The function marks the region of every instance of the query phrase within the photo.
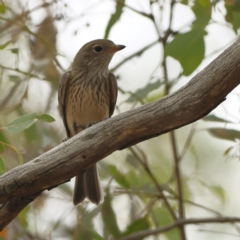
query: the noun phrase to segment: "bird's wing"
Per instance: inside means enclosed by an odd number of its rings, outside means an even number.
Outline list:
[[[65,111],[66,111],[65,107],[66,101],[66,97],[68,86],[70,74],[70,72],[67,72],[63,74],[60,80],[59,88],[58,93],[59,110],[63,120],[63,121],[66,131],[68,139],[70,136],[70,132],[67,125],[66,119],[66,115]]]
[[[109,81],[110,97],[110,106],[109,117],[111,117],[114,111],[117,99],[117,97],[118,91],[116,78],[114,74],[112,73],[110,73],[109,76]]]

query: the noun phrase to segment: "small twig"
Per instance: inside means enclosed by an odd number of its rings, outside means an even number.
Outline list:
[[[44,8],[49,6],[53,4],[55,2],[53,1],[54,2],[44,3],[39,5],[29,10],[25,11],[24,10],[22,14],[17,14],[12,8],[8,8],[9,11],[13,12],[13,13],[16,17],[12,18],[14,19],[9,19],[1,17],[0,18],[8,23],[4,24],[0,27],[0,31],[2,32],[9,29],[12,25],[16,24],[17,25],[19,24],[18,21],[23,19],[25,18],[34,11],[41,9],[39,8]]]
[[[49,81],[47,78],[41,77],[39,75],[31,74],[33,73],[23,71],[17,68],[13,68],[1,65],[0,64],[0,68],[3,69],[17,72],[25,75],[29,77],[35,78],[39,78],[37,79],[41,80],[50,82]]]
[[[172,131],[168,134],[170,134],[170,139],[173,153],[174,163],[175,176],[177,185],[178,199],[178,203],[179,219],[184,219],[185,217],[184,205],[183,198],[182,183],[180,167],[180,157],[178,151],[177,143],[176,140],[175,133],[176,132]],[[162,41],[163,45],[165,45],[169,36],[171,32],[172,19],[173,15],[173,9],[175,4],[175,0],[172,0],[170,6],[169,25],[164,37],[163,37]],[[162,65],[164,74],[165,88],[165,94],[168,95],[169,93],[170,87],[167,69],[166,59],[165,55],[163,61]],[[179,228],[182,240],[186,240],[186,233],[184,227],[184,225],[180,225]]]
[[[153,5],[151,1],[149,1],[150,6],[149,6],[151,11],[152,19],[151,19],[155,28],[157,34],[160,39],[161,37],[160,30],[157,23],[159,22],[157,19],[157,22],[153,13]],[[161,14],[160,15],[161,17]]]
[[[197,230],[200,232],[206,232],[216,234],[220,234],[229,236],[233,237],[237,237],[239,240],[239,235],[225,232],[219,231],[210,230],[202,229]]]
[[[124,8],[125,7],[136,13],[141,15],[142,16],[146,17],[152,20],[153,19],[153,15],[151,14],[146,13],[141,11],[139,11],[127,5],[122,3],[122,1],[118,0],[117,3],[118,5],[122,5],[123,6],[124,4]]]
[[[184,207],[182,185],[182,181],[181,177],[179,155],[178,153],[176,140],[174,131],[173,131],[168,134],[170,134],[171,144],[173,152],[174,164],[175,168],[175,176],[177,184],[178,198],[178,205],[179,215],[179,219],[184,219],[185,217]],[[185,230],[184,229],[184,225],[180,226],[180,230],[182,238],[182,240],[185,240],[186,238]]]
[[[142,196],[148,198],[154,199],[155,198],[160,198],[160,195],[155,193],[146,191],[129,189],[125,189],[117,187],[116,187],[114,191],[113,190],[113,195],[128,194]],[[226,217],[219,212],[211,208],[205,206],[201,204],[194,202],[190,200],[183,199],[184,203],[197,207],[211,213],[216,215],[218,217]],[[164,191],[170,191],[168,192],[174,196],[167,196],[168,199],[178,201],[178,198],[177,193],[176,193],[171,189],[170,188],[166,189],[164,187]],[[238,227],[239,226],[234,225],[235,229],[240,233]]]
[[[134,233],[119,239],[117,240],[135,240],[143,238],[149,236],[164,233],[168,231],[177,227],[179,227],[192,224],[197,224],[216,223],[229,223],[240,222],[240,218],[234,217],[218,217],[214,218],[198,218],[180,219],[175,222],[175,223],[168,225],[164,227],[157,228],[152,230],[145,230],[137,232]]]

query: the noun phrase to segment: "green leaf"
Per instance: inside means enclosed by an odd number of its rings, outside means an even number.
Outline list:
[[[233,12],[233,22],[232,20],[233,29],[237,35],[237,30],[239,29],[240,25],[240,12]]]
[[[0,14],[4,14],[6,11],[6,7],[4,2],[1,2],[0,5]]]
[[[105,239],[94,230],[92,228],[90,231],[92,238],[92,239],[97,240],[103,240]]]
[[[232,129],[218,128],[211,128],[206,130],[213,136],[217,138],[219,138],[225,140],[234,141],[234,143],[236,139],[240,139],[240,132],[236,130]]]
[[[10,123],[5,127],[3,128],[6,129],[12,133],[18,133],[24,130],[29,128],[31,126],[38,120],[45,122],[52,122],[56,120],[48,114],[37,115],[36,113],[32,113],[30,114],[24,115],[16,119]]]
[[[195,2],[192,8],[193,11],[196,17],[196,19],[193,23],[193,28],[200,28],[204,29],[207,25],[209,22],[211,18],[211,12],[212,8],[210,0],[195,0]]]
[[[107,193],[104,199],[104,201],[102,205],[102,218],[105,226],[108,231],[116,238],[120,237],[121,234],[119,228],[117,224],[115,212],[114,211],[111,204],[111,200],[108,190]]]
[[[234,21],[236,21],[238,20],[236,19],[234,20],[234,14],[238,14],[236,13],[240,11],[240,0],[235,0],[237,1],[225,1],[225,5],[226,11],[225,17],[226,21],[232,23],[234,25]],[[238,24],[236,23],[238,22],[235,22],[235,24],[236,24],[234,28],[236,28]]]
[[[4,145],[7,144],[9,144],[7,139],[3,132],[4,131],[0,131],[0,152],[3,152],[5,149]]]
[[[11,42],[12,41],[9,41],[5,42],[5,43],[0,45],[0,50],[2,50],[6,48]],[[1,5],[0,4],[0,6],[1,6]]]
[[[155,209],[154,210],[153,212],[156,219],[158,223],[158,225],[162,225],[163,226],[173,223],[173,220],[171,215],[169,211],[164,207],[159,207]]]
[[[116,5],[115,12],[111,15],[110,19],[106,28],[104,37],[105,39],[108,38],[111,28],[113,27],[120,18],[123,11],[123,8],[125,4],[125,0],[118,0],[117,2],[116,0]]]
[[[22,82],[22,78],[20,76],[14,75],[8,75],[10,81],[17,82]]]
[[[32,125],[28,128],[24,130],[24,137],[25,135],[26,143],[29,144],[34,143],[36,145],[40,144],[42,140],[43,136],[42,131],[39,131],[39,130],[36,125],[37,124],[34,124]]]
[[[204,30],[194,29],[190,31],[182,34],[176,35],[176,36],[171,42],[166,45],[165,50],[165,54],[166,56],[170,56],[174,58],[179,61],[183,69],[183,74],[187,76],[191,74],[201,63],[204,58],[205,51],[204,36],[206,33]]]
[[[18,48],[14,48],[10,50],[12,51],[11,52],[14,54],[18,54],[19,50]]]
[[[132,154],[128,154],[126,157],[126,160],[125,161],[131,165],[133,167],[137,169],[139,168],[139,162],[136,157]]]
[[[144,87],[137,90],[136,91],[136,92],[131,94],[131,96],[125,101],[128,102],[141,101],[145,98],[146,98],[148,94],[154,90],[158,89],[161,85],[160,81],[157,81],[153,83],[149,82],[151,83],[149,83]]]
[[[47,114],[41,114],[43,115],[39,115],[38,114],[37,119],[43,122],[54,122],[55,120],[53,117]]]
[[[164,96],[163,92],[162,92],[156,91],[158,92],[153,93],[147,97],[144,101],[144,103],[148,103],[152,102],[156,100],[158,100],[163,97],[164,97]]]
[[[109,173],[113,176],[116,182],[121,186],[125,188],[130,188],[130,185],[128,181],[126,180],[125,175],[120,173],[114,165],[109,165],[108,168]]]
[[[202,120],[206,121],[221,122],[228,123],[232,123],[224,119],[218,117],[214,115],[209,115],[202,118]]]
[[[129,225],[126,230],[122,235],[125,236],[141,230],[145,230],[150,228],[150,223],[147,216],[146,216],[142,218],[140,218],[138,219]],[[138,238],[139,240],[143,238]]]
[[[223,205],[226,201],[226,197],[224,189],[220,186],[214,185],[209,185],[206,183],[202,181],[199,182],[210,191],[217,196],[218,200],[219,198]]]
[[[222,204],[226,203],[226,197],[224,189],[220,186],[218,186],[214,185],[216,186],[211,186],[210,188],[213,192],[218,198],[219,199],[221,200]]]
[[[27,205],[20,213],[17,218],[18,218],[18,220],[21,225],[22,228],[23,226],[23,229],[26,229],[28,225],[28,214],[30,209],[31,209],[30,205]]]
[[[2,156],[0,154],[0,175],[4,174],[6,171],[4,160]]]
[[[153,213],[155,217],[155,218],[160,226],[165,226],[169,225],[173,223],[173,220],[171,215],[168,210],[164,207],[159,207],[155,209],[154,209]],[[168,231],[163,235],[165,235],[167,239],[181,239],[179,230],[178,229],[175,229]]]
[[[188,5],[188,0],[180,0],[180,3],[186,5]]]
[[[18,133],[28,128],[37,121],[36,116],[37,116],[36,113],[32,113],[30,114],[24,115],[16,119],[7,125],[5,128],[6,129],[10,132],[13,133]]]

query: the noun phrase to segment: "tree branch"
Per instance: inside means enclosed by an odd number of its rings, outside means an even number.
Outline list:
[[[12,169],[0,177],[0,204],[2,204],[0,211],[0,230],[4,228],[21,210],[17,205],[26,201],[25,206],[35,198],[37,194],[47,189],[49,190],[54,187],[67,181],[91,165],[116,151],[181,127],[202,118],[222,102],[226,97],[240,82],[240,40],[238,40],[207,67],[199,73],[187,84],[177,91],[161,99],[140,107],[134,109],[99,123],[83,131],[67,141],[62,143],[53,149],[45,153],[25,164]],[[8,204],[11,204],[12,208],[7,208]],[[10,212],[15,212],[14,217]]]
[[[168,225],[164,227],[158,228],[151,230],[143,230],[129,235],[119,239],[117,240],[134,240],[141,239],[148,236],[158,234],[163,233],[177,227],[186,225],[195,224],[214,223],[227,223],[240,222],[240,218],[234,217],[217,217],[213,218],[198,218],[180,219],[178,220],[172,224]]]

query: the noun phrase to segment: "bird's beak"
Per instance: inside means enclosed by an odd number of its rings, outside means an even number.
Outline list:
[[[125,48],[125,46],[123,45],[116,45],[110,49],[110,52],[114,53],[121,50]]]

